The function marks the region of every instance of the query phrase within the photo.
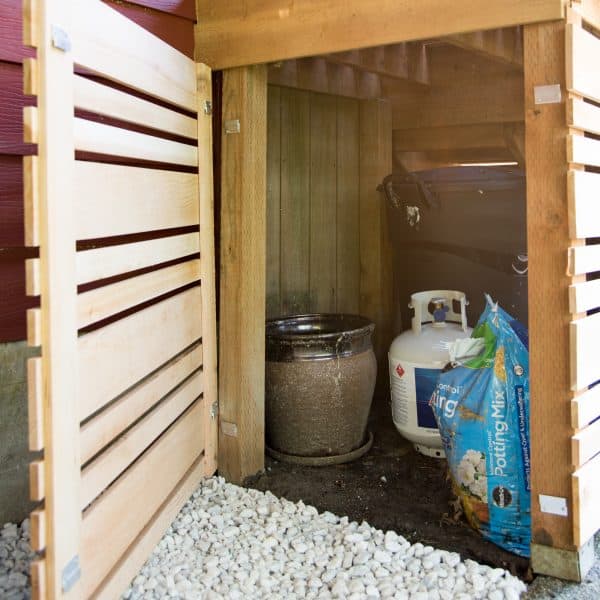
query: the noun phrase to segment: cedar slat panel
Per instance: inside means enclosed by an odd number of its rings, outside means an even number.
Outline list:
[[[600,167],[600,141],[579,135],[570,135],[567,139],[567,158],[568,162],[583,165],[587,165],[596,167]]]
[[[80,420],[83,420],[199,339],[202,333],[200,318],[189,318],[195,314],[201,316],[201,298],[200,287],[195,287],[100,329],[82,336],[78,341],[78,391]]]
[[[584,427],[600,416],[600,386],[596,386],[575,397],[571,402],[571,421],[574,429],[579,429]]]
[[[586,238],[600,236],[600,220],[598,208],[600,204],[600,174],[581,171],[569,171],[568,178],[569,227],[571,238]],[[595,143],[600,146],[600,142]]]
[[[594,309],[600,306],[600,279],[596,279],[569,286],[569,294],[570,312],[574,314],[581,313]]]
[[[197,123],[195,119],[124,92],[113,87],[99,83],[88,78],[76,76],[74,86],[74,99],[76,108],[82,109],[124,121],[193,139],[197,139]]]
[[[202,421],[202,402],[197,402],[131,468],[84,513],[82,528],[82,542],[80,551],[81,569],[85,576],[82,585],[82,597],[90,598],[115,564],[146,526],[201,453],[203,448]],[[132,500],[139,499],[132,507]]]
[[[600,314],[595,314],[570,323],[570,335],[571,345],[570,349],[571,371],[571,386],[574,391],[581,390],[600,379],[600,366],[597,359],[597,343],[600,338]]]
[[[600,79],[597,75],[597,58],[600,54],[600,40],[577,25],[567,24],[566,29],[566,62],[567,72],[566,85],[568,90],[595,101],[600,102]]]
[[[598,508],[600,504],[600,454],[575,472],[572,477],[574,522],[575,546],[580,547],[588,541],[600,528],[600,512]]]
[[[74,124],[75,150],[99,154],[123,157],[189,166],[196,166],[198,160],[197,147],[119,128],[79,118],[75,118]]]
[[[81,428],[81,435],[80,439],[82,464],[85,463],[126,429],[162,398],[170,392],[193,372],[201,366],[203,361],[203,347],[199,345],[182,355],[178,357],[166,365],[155,374],[144,381],[111,405],[99,415],[86,423]]]
[[[149,267],[195,254],[199,252],[199,237],[197,233],[179,235],[134,243],[94,249],[78,252],[76,257],[77,267],[77,281],[78,285]]]
[[[573,466],[578,467],[583,465],[597,454],[600,453],[600,421],[596,421],[575,434],[572,438]]]
[[[172,14],[156,11],[145,7],[131,5],[137,3],[124,3],[118,0],[103,0],[106,4],[162,40],[188,57],[193,58],[194,52],[194,23],[189,19]]]
[[[196,93],[195,63],[190,59],[161,40],[137,26],[127,18],[97,0],[75,3],[75,26],[72,35],[74,59],[77,64],[109,79],[194,112],[196,111]],[[105,42],[105,32],[110,32],[110,44]]]
[[[80,503],[83,511],[106,488],[187,409],[202,394],[202,374],[197,372],[179,388],[171,394],[99,456],[82,470],[81,496]]]
[[[195,259],[144,274],[82,293],[78,297],[78,328],[83,328],[91,324],[102,320],[153,299],[198,281],[200,277],[200,259]]]
[[[190,226],[199,223],[198,198],[198,176],[194,174],[81,161],[75,161],[75,188],[78,199],[75,218],[77,239],[94,239],[141,232]]]
[[[600,108],[594,105],[577,98],[569,98],[567,102],[567,109],[568,125],[575,128],[588,132],[596,134],[600,134]]]

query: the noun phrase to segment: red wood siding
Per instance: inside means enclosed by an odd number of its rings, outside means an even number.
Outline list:
[[[20,64],[24,56],[35,56],[35,51],[22,47],[22,0],[0,0],[0,343],[26,339],[26,309],[36,305],[36,300],[25,297],[24,258],[35,255],[36,250],[24,248],[22,160],[22,155],[35,153],[35,145],[23,144],[22,111],[23,106],[35,104],[35,98],[24,96],[22,92],[22,69]],[[195,0],[134,0],[127,2],[116,0],[103,0],[109,5],[190,57],[193,56],[194,36]],[[79,158],[94,158],[86,155]]]

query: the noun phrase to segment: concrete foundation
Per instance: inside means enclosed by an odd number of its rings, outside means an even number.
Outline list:
[[[7,522],[20,522],[27,516],[32,507],[29,497],[28,466],[32,456],[28,448],[26,359],[35,353],[25,342],[12,343],[0,344],[0,524]]]

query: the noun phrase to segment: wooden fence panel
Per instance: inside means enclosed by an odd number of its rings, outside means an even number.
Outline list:
[[[39,296],[40,307],[28,311],[28,338],[31,345],[42,345],[42,355],[28,363],[30,447],[45,454],[30,466],[31,497],[44,505],[32,513],[32,547],[45,554],[32,568],[33,596],[55,598],[118,597],[203,476],[214,474],[217,464],[217,375],[211,119],[206,103],[211,99],[211,73],[98,0],[82,2],[52,0],[28,3],[24,12],[28,43],[38,46],[38,61],[27,64],[28,92],[38,92],[37,108],[29,107],[24,114],[24,134],[39,145],[39,156],[24,161],[26,243],[40,246],[40,258],[27,259],[27,294]],[[75,150],[102,155],[114,163],[114,156],[166,164],[163,169],[75,160]],[[187,138],[188,144],[122,128],[114,123],[126,123]],[[74,74],[74,63],[121,85],[118,90]],[[161,101],[160,105],[127,92],[135,89]],[[97,122],[107,116],[113,125]]]

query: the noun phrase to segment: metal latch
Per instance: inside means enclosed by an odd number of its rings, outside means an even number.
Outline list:
[[[209,100],[205,100],[204,105],[204,113],[207,115],[212,115],[213,111],[213,106],[211,101]]]
[[[62,584],[62,591],[66,593],[71,589],[76,582],[80,579],[81,575],[79,556],[75,555],[63,569],[61,578]]]
[[[217,417],[218,413],[218,401],[214,401],[211,407],[210,414],[211,418],[214,419]]]

